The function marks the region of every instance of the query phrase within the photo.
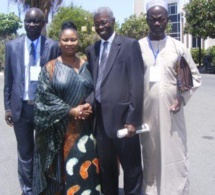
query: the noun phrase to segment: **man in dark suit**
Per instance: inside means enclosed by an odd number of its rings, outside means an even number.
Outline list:
[[[31,8],[26,13],[24,22],[26,33],[26,35],[6,43],[5,68],[4,98],[5,112],[5,119],[8,125],[13,126],[17,142],[18,154],[18,174],[21,187],[24,195],[31,195],[32,193],[31,188],[34,144],[34,101],[37,84],[38,76],[42,67],[49,61],[57,57],[58,55],[58,43],[41,35],[42,29],[45,23],[44,16],[41,10],[37,8]]]
[[[96,114],[96,123],[95,130],[100,163],[102,191],[104,195],[118,195],[118,158],[122,166],[124,173],[124,190],[126,195],[130,194],[137,195],[141,195],[142,177],[141,156],[140,149],[139,136],[135,135],[136,127],[142,124],[143,86],[143,63],[141,55],[140,47],[137,41],[117,34],[114,31],[114,27],[115,19],[111,10],[106,7],[101,7],[94,13],[94,22],[95,30],[102,39],[86,49],[86,53],[89,63],[89,69],[93,76],[95,93],[90,96],[87,100],[89,102],[93,100]],[[123,128],[128,128],[128,133],[127,137],[121,139],[117,138],[117,130],[122,129]]]

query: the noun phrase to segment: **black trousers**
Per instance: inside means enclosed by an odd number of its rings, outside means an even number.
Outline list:
[[[97,147],[100,166],[101,176],[101,181],[102,193],[105,195],[118,195],[118,179],[119,175],[118,168],[118,158],[121,164],[124,174],[124,191],[125,195],[142,195],[142,181],[143,177],[142,172],[141,156],[139,136],[137,135],[131,138],[112,139],[107,136],[103,124],[103,120],[101,111],[101,107],[99,103],[97,103],[97,112],[96,133]]]
[[[14,124],[14,129],[17,142],[18,158],[18,171],[19,181],[24,195],[31,195],[32,193],[32,184],[33,164],[34,143],[34,107],[33,105],[29,105],[26,101],[23,101],[22,111],[21,112],[20,119],[16,122]]]

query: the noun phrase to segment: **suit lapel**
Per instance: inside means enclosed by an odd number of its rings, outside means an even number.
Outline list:
[[[41,59],[40,57],[40,65],[43,66],[44,66],[47,61],[47,57],[49,49],[48,44],[47,38],[43,36],[41,36],[41,42],[40,55]]]
[[[94,57],[93,61],[94,59],[94,64],[93,62],[94,66],[93,73],[94,86],[96,86],[96,83],[98,75],[99,58],[100,47],[101,45],[101,41],[99,41],[95,43],[94,48],[95,53]]]
[[[21,66],[22,79],[24,83],[25,77],[25,59],[24,61],[25,57],[25,36],[22,36],[18,41],[17,46],[17,50],[19,54],[18,53],[19,63],[20,61],[19,65]]]
[[[117,56],[121,46],[120,37],[116,34],[111,46],[109,55],[107,60],[107,64],[106,64],[104,73],[103,78],[103,82],[109,73],[111,69],[114,64],[114,62]]]

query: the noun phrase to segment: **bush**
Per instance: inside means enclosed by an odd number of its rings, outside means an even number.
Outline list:
[[[199,48],[192,48],[191,50],[191,54],[193,59],[196,64],[199,64]],[[206,54],[206,51],[203,49],[201,49],[201,63],[203,63],[203,59]]]
[[[99,40],[99,36],[94,32],[90,33],[92,34],[83,33],[85,32],[80,32],[79,35],[80,42],[79,45],[79,51],[84,54],[85,52],[85,50],[87,47],[88,46],[94,43],[94,42]]]
[[[215,46],[213,46],[209,47],[206,51],[206,54],[212,56],[212,64],[215,65]]]

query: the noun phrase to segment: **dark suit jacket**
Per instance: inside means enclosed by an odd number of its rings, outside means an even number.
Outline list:
[[[116,138],[116,130],[123,128],[125,124],[131,124],[135,126],[138,126],[142,124],[143,116],[142,117],[143,105],[143,82],[144,72],[143,74],[144,67],[140,48],[139,44],[136,40],[121,36],[116,34],[116,35],[112,43],[105,70],[103,81],[101,85],[101,104],[104,127],[107,134],[110,138]],[[98,70],[99,56],[101,41],[99,41],[94,44],[90,46],[86,49],[86,53],[89,63],[89,69],[93,77],[94,87],[95,89],[96,83]],[[94,94],[91,94],[87,101],[93,104],[92,100],[94,100]]]
[[[12,117],[14,122],[18,121],[19,119],[22,107],[23,97],[24,91],[25,73],[24,66],[25,46],[24,48],[25,42],[25,35],[14,40],[7,42],[5,46],[5,70],[4,77],[5,75],[4,88],[4,102],[5,110],[10,110],[12,113]],[[59,55],[59,51],[58,42],[48,38],[41,36],[41,54],[40,65],[43,66],[49,61],[55,58]]]

